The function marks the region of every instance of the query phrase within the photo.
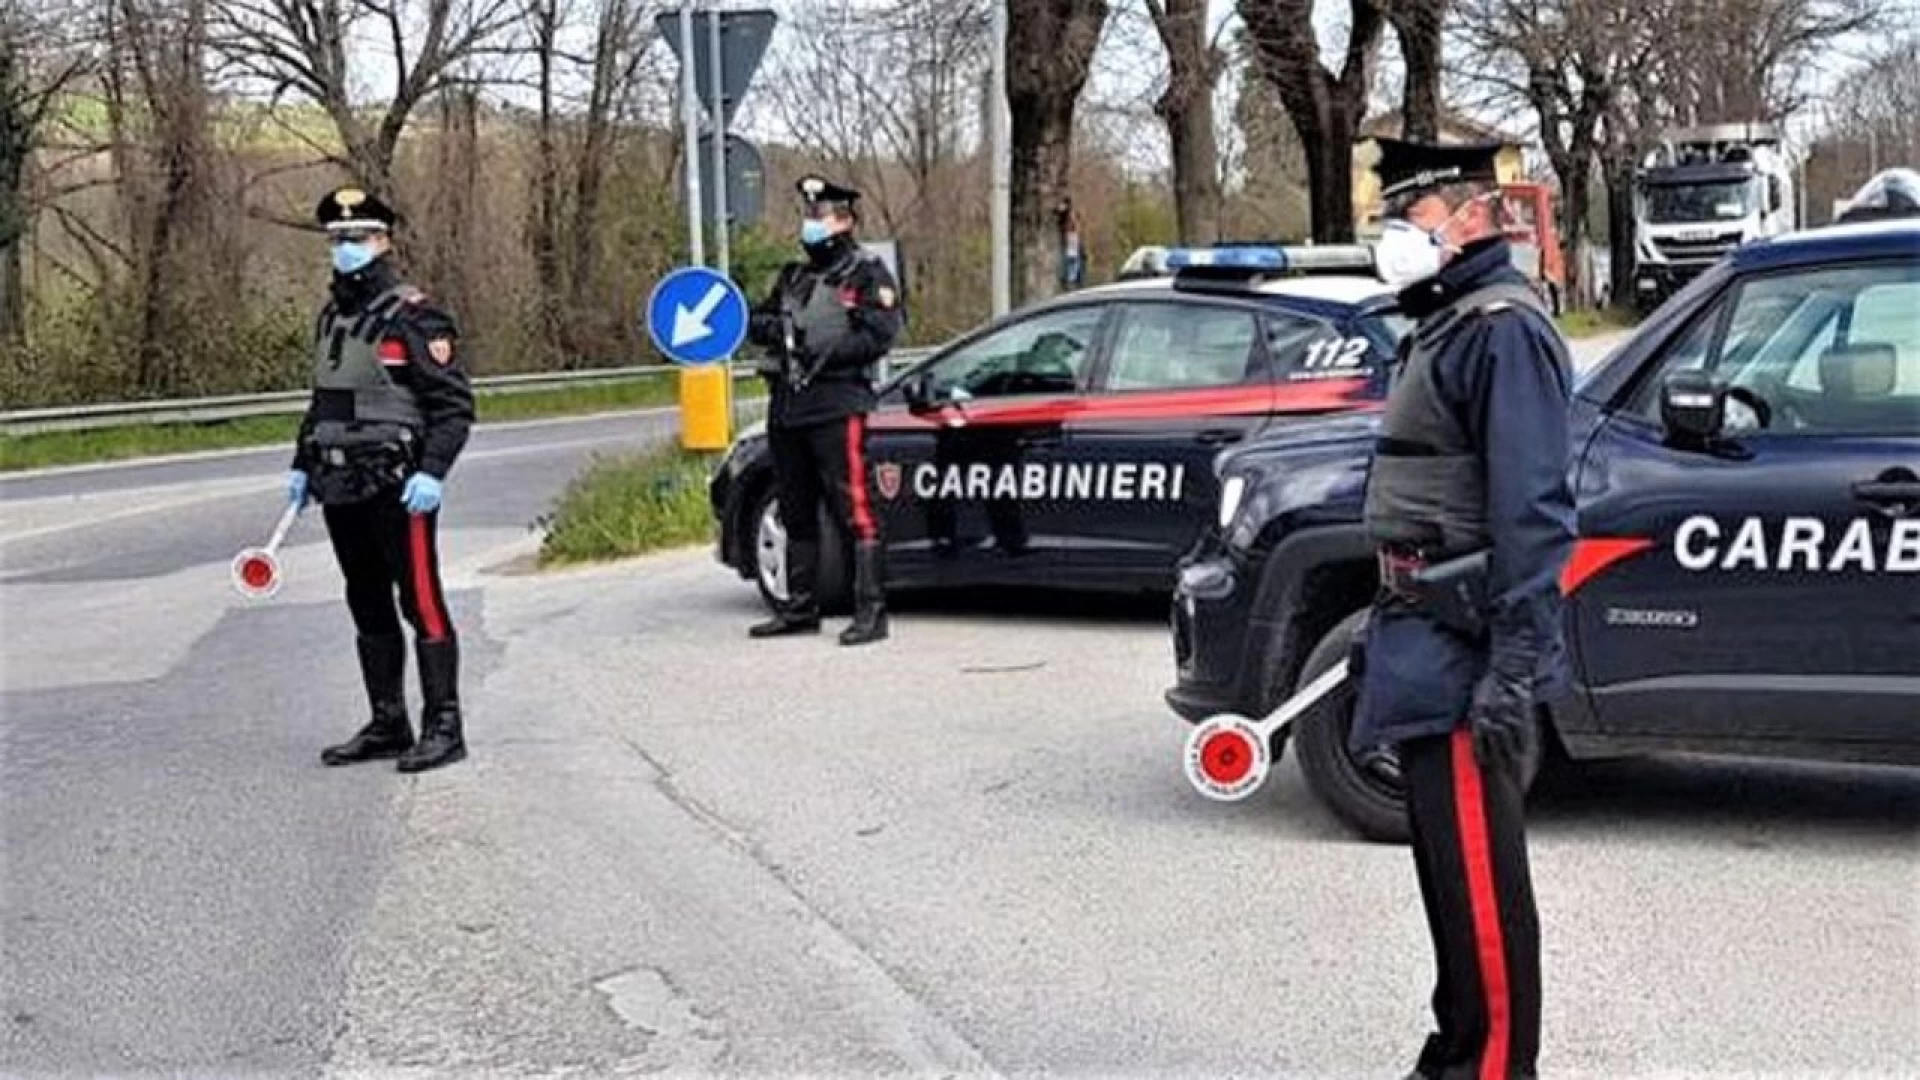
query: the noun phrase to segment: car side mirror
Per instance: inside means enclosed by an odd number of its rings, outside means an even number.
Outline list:
[[[924,372],[905,379],[901,385],[904,397],[910,412],[917,414],[934,411],[937,407],[931,396],[930,376]]]
[[[1725,385],[1705,371],[1680,371],[1667,376],[1662,385],[1660,407],[1662,422],[1669,435],[1680,441],[1697,445],[1711,443],[1724,430],[1727,394]]]

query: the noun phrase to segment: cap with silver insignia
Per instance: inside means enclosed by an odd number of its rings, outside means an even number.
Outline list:
[[[394,211],[379,198],[358,187],[347,186],[333,190],[321,199],[315,210],[316,221],[329,231],[389,231],[397,218]]]
[[[1375,170],[1381,182],[1381,199],[1404,204],[1422,191],[1451,184],[1473,182],[1495,182],[1498,178],[1499,144],[1449,145],[1416,142],[1389,138],[1378,138],[1379,157]]]
[[[836,206],[850,210],[861,196],[858,191],[832,182],[818,175],[810,174],[801,178],[796,185],[803,201],[810,209],[816,206]]]

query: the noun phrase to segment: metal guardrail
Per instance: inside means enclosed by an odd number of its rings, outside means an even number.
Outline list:
[[[142,424],[199,423],[256,416],[295,414],[304,411],[311,395],[305,390],[240,395],[108,403],[78,406],[0,411],[0,435],[21,435],[41,432],[86,430]],[[597,369],[476,377],[473,382],[475,389],[492,393],[516,393],[616,382],[681,371],[678,365],[659,364]],[[896,350],[882,362],[883,376],[932,355],[932,348]],[[752,365],[732,367],[735,379],[756,377]]]

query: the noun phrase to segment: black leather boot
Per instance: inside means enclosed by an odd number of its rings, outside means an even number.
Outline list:
[[[420,741],[415,747],[400,756],[397,766],[400,772],[414,773],[458,762],[466,757],[457,689],[458,675],[458,647],[456,639],[450,636],[440,641],[418,641],[417,646],[421,683],[424,700]]]
[[[322,762],[329,766],[338,766],[396,757],[414,745],[414,736],[408,717],[404,693],[405,641],[400,635],[358,636],[356,643],[365,686],[371,709],[371,721],[347,742],[322,749]]]
[[[840,645],[855,646],[883,640],[889,636],[888,618],[885,608],[883,550],[878,543],[859,544],[855,553],[855,596],[856,608],[853,621],[840,635]]]
[[[820,616],[815,587],[818,558],[818,545],[788,542],[788,599],[773,618],[749,629],[750,638],[758,639],[789,635],[817,633],[820,627]]]

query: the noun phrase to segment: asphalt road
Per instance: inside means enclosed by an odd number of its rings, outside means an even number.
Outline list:
[[[416,779],[379,766],[327,771],[316,751],[360,724],[363,708],[337,576],[317,521],[304,521],[284,551],[288,586],[270,603],[245,606],[227,589],[226,559],[272,526],[284,451],[0,480],[0,1074],[448,1075],[767,1073],[1398,1076],[1419,1043],[1431,971],[1411,865],[1404,851],[1352,842],[1306,793],[1290,761],[1255,800],[1223,808],[1186,791],[1176,759],[1185,728],[1158,703],[1172,668],[1162,612],[1150,604],[1065,616],[1049,601],[918,601],[897,616],[893,642],[852,652],[821,638],[748,645],[757,597],[700,551],[538,577],[499,568],[590,453],[659,438],[670,415],[481,430],[449,489],[444,560],[463,655],[472,760]],[[1913,1074],[1920,1051],[1920,779],[1910,773],[1671,760],[1614,764],[1544,793],[1534,804],[1534,866],[1545,928],[1547,1075]]]

